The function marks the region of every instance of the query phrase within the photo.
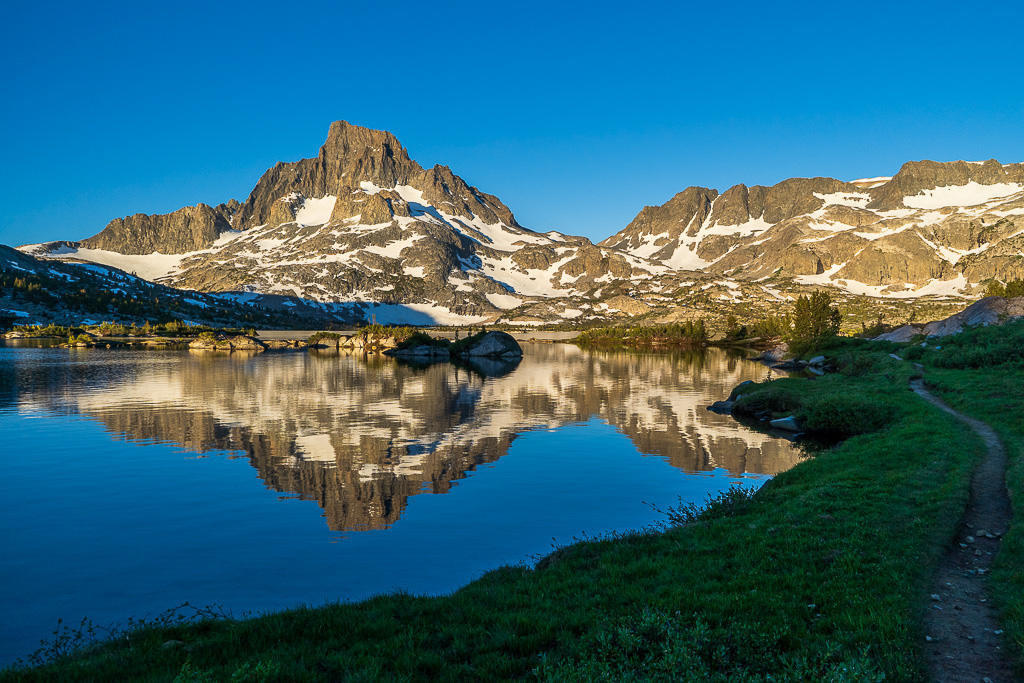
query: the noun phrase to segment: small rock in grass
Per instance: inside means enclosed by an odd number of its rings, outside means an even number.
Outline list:
[[[938,594],[933,594],[930,596],[932,601],[941,601],[941,596]]]
[[[967,536],[965,540],[966,540],[967,543],[974,543],[975,541],[975,537],[973,536]]]
[[[775,428],[793,432],[800,431],[801,427],[794,416],[789,416],[788,417],[771,420],[769,424]]]

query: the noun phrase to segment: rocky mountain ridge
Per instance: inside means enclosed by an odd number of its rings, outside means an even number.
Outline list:
[[[754,282],[780,275],[808,285],[830,285],[858,294],[893,296],[969,293],[971,285],[993,279],[1018,279],[1024,274],[1024,164],[1004,164],[991,160],[984,162],[907,162],[894,177],[845,182],[829,178],[792,178],[770,187],[737,185],[721,194],[710,188],[689,187],[659,207],[645,207],[625,229],[600,243],[679,269],[692,269]]]
[[[909,162],[894,176],[846,182],[829,178],[792,178],[770,187],[738,185],[724,191],[690,186],[659,207],[645,207],[625,229],[595,245],[585,238],[525,229],[499,199],[470,185],[445,166],[422,168],[392,134],[338,122],[333,123],[316,157],[276,165],[265,172],[243,204],[233,200],[212,208],[202,204],[161,216],[136,215],[112,221],[98,234],[83,241],[21,246],[21,250],[40,256],[103,263],[173,287],[261,300],[269,295],[347,322],[372,319],[407,323],[550,322],[689,315],[684,309],[714,301],[770,306],[809,288],[831,286],[848,293],[880,297],[969,296],[982,281],[1024,277],[1024,165],[990,162]]]

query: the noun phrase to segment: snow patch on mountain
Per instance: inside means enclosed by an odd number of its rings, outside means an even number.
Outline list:
[[[892,176],[877,176],[879,177],[863,178],[850,181],[851,184],[870,189],[883,185],[892,180]]]
[[[762,216],[737,225],[725,225],[717,223],[701,230],[698,236],[698,240],[709,235],[717,235],[747,237],[757,235],[771,228],[775,224],[767,222]]]
[[[865,208],[871,200],[870,195],[863,193],[840,192],[824,194],[815,192],[814,196],[824,201],[825,206],[846,206],[854,208]]]
[[[505,310],[516,308],[524,302],[524,299],[516,296],[503,294],[487,294],[486,297],[490,303],[499,308]]]
[[[51,252],[46,256],[68,261],[76,259],[113,267],[136,275],[146,280],[154,281],[180,271],[181,261],[188,255],[182,254],[162,254],[158,252],[144,255],[127,255],[105,250],[73,248],[65,246]],[[18,248],[26,253],[33,253],[29,250],[40,245],[26,245]]]
[[[935,209],[953,206],[976,206],[996,199],[1005,198],[1018,193],[1024,191],[1024,185],[1013,183],[1005,183],[985,185],[972,181],[964,185],[939,187],[929,190],[923,190],[917,195],[903,198],[903,202],[906,207],[921,209]]]
[[[303,226],[312,226],[321,225],[329,222],[337,200],[337,196],[329,195],[321,198],[308,198],[304,199],[303,205],[296,213],[295,218],[295,222]]]

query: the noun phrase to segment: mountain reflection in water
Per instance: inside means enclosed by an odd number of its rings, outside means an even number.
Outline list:
[[[522,364],[496,377],[445,362],[420,368],[386,358],[322,352],[249,355],[190,352],[73,350],[50,363],[27,357],[5,367],[0,403],[15,402],[21,410],[41,410],[86,416],[102,423],[109,431],[128,440],[177,444],[190,451],[226,450],[243,452],[268,488],[318,502],[332,530],[385,528],[399,518],[412,495],[446,492],[469,471],[503,457],[518,434],[528,430],[549,429],[599,418],[629,437],[641,453],[660,457],[687,473],[722,468],[735,475],[746,473],[773,475],[795,465],[801,455],[790,443],[750,430],[704,408],[746,379],[763,379],[766,369],[718,349],[659,354],[583,350],[563,344],[527,344]]]

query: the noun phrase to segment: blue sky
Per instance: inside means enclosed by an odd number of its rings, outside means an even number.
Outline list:
[[[113,218],[137,212],[168,212],[189,204],[244,199],[264,170],[276,162],[315,156],[332,120],[392,131],[421,165],[446,164],[472,184],[501,198],[527,227],[604,238],[625,226],[644,205],[660,204],[688,185],[772,184],[788,177],[825,175],[843,179],[894,174],[904,161],[923,159],[1024,161],[1024,73],[1019,64],[1020,3],[699,3],[359,3],[136,3],[4,3],[0,11],[0,53],[6,66],[3,78],[0,244],[89,237]]]

